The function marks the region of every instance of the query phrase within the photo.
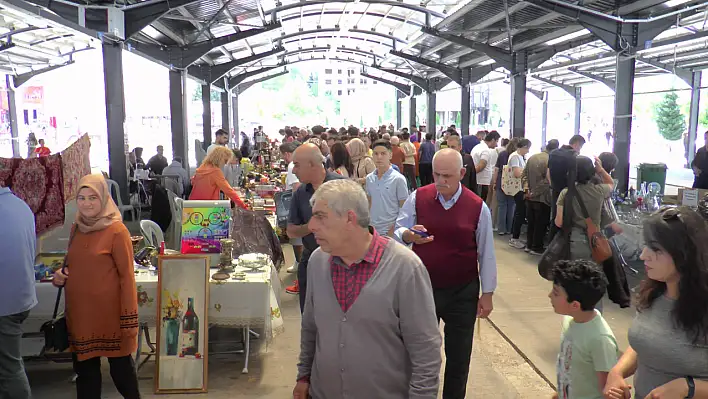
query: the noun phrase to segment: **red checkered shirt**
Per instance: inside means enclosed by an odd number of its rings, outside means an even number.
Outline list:
[[[334,292],[343,312],[347,312],[355,302],[363,288],[378,266],[388,242],[388,237],[380,236],[374,229],[372,240],[369,248],[366,254],[359,262],[346,266],[340,257],[334,256],[330,257],[331,270]]]

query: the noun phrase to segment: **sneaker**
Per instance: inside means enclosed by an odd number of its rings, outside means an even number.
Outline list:
[[[295,280],[294,284],[290,286],[286,287],[285,291],[290,294],[299,294],[299,284],[298,280]]]
[[[287,273],[297,273],[298,269],[298,263],[296,262],[291,266],[286,269]]]
[[[519,249],[524,249],[525,245],[525,243],[524,243],[518,239],[513,239],[513,238],[509,241],[509,245],[514,248]]]
[[[500,236],[503,236],[509,233],[503,232],[498,232],[499,237]]]
[[[527,254],[528,253],[532,250],[530,248],[526,247],[525,246],[524,250]]]
[[[530,256],[531,255],[538,256],[542,256],[543,254],[543,252],[539,252],[534,250],[533,250],[529,251]]]

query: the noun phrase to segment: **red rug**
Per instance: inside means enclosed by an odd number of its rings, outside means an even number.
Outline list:
[[[62,158],[60,154],[56,154],[45,157],[24,159],[20,158],[0,158],[0,186],[10,188],[14,194],[26,202],[35,216],[36,235],[39,235],[55,227],[63,225],[65,217],[64,196],[63,192],[64,188],[62,169]]]

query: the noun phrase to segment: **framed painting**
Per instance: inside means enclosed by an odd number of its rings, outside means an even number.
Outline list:
[[[208,333],[207,312],[209,305],[209,260],[208,256],[190,255],[159,256],[158,266],[157,325],[157,348],[155,386],[155,393],[198,393],[207,391],[207,361]]]

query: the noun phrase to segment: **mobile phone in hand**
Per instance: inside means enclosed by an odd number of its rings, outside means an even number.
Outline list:
[[[410,229],[410,231],[417,235],[422,236],[420,237],[426,238],[430,236],[431,235],[426,232],[425,232],[413,229]]]

